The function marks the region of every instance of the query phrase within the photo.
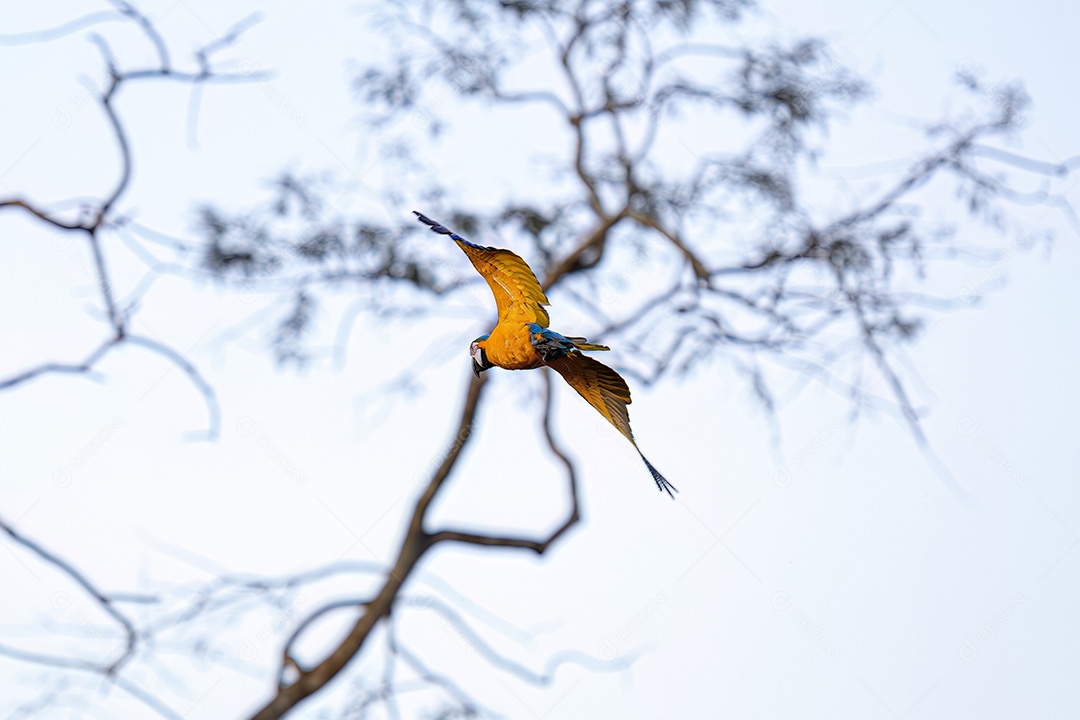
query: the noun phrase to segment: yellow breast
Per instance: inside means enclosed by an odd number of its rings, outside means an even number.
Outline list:
[[[491,333],[484,347],[489,362],[505,369],[529,369],[540,367],[543,363],[542,358],[532,345],[530,341],[530,331],[525,323],[500,323]]]

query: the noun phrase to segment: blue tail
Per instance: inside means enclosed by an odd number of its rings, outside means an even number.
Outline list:
[[[644,462],[657,485],[659,490],[667,492],[672,499],[674,499],[673,490],[675,493],[679,492],[650,462],[639,450],[639,454]]]

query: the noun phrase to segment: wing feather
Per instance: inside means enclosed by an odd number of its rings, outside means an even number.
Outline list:
[[[466,253],[474,267],[488,283],[496,300],[500,324],[506,321],[537,324],[540,328],[549,328],[549,317],[545,307],[549,302],[536,276],[523,259],[511,251],[477,245],[418,212],[414,211],[420,221],[437,233],[447,235]],[[631,402],[630,390],[623,378],[612,369],[575,349],[565,356],[546,362],[573,388],[634,445],[660,490],[672,496],[677,491],[638,449],[630,425],[628,406]],[[566,338],[585,350],[607,350],[607,346],[587,344],[584,338]]]
[[[629,421],[628,406],[631,402],[630,391],[625,381],[617,372],[603,364],[574,350],[564,357],[545,363],[560,374],[569,385],[573,388],[632,443],[644,462],[659,489],[673,498],[677,490],[652,464],[639,449],[633,436]]]
[[[522,258],[509,250],[480,246],[469,241],[421,213],[414,211],[420,221],[428,225],[436,233],[448,235],[465,253],[473,265],[490,287],[495,299],[500,322],[507,320],[535,323],[547,329],[550,319],[545,307],[550,304],[535,274]]]
[[[611,368],[578,352],[574,352],[546,363],[562,376],[564,380],[631,442],[636,446],[630,425],[628,406],[632,402],[629,388],[623,378]]]

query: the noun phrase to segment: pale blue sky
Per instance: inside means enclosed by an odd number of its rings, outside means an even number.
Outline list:
[[[586,520],[547,558],[456,549],[435,552],[412,590],[455,601],[437,578],[526,633],[480,626],[492,644],[537,670],[553,652],[574,647],[607,660],[641,655],[628,673],[595,673],[568,666],[539,691],[492,669],[431,613],[415,610],[402,621],[402,638],[488,706],[512,718],[1068,718],[1078,707],[1080,534],[1076,293],[1080,239],[1059,217],[1036,208],[1016,216],[1058,230],[1055,245],[930,278],[930,290],[958,296],[968,282],[993,292],[976,308],[942,316],[908,354],[931,443],[974,501],[966,507],[943,485],[893,414],[868,412],[850,426],[847,400],[816,386],[783,407],[780,451],[770,447],[768,424],[740,375],[717,363],[687,380],[634,389],[633,421],[642,449],[682,491],[676,503],[658,496],[633,451],[567,388],[557,395],[559,434],[579,463]],[[210,577],[167,549],[181,546],[232,571],[278,574],[342,559],[387,561],[420,482],[446,447],[463,392],[469,340],[485,330],[486,298],[433,322],[396,327],[364,321],[354,330],[345,367],[319,364],[303,375],[275,371],[258,330],[235,342],[220,339],[264,300],[166,277],[147,296],[135,326],[188,352],[216,389],[223,413],[223,437],[212,445],[184,440],[206,424],[205,404],[179,371],[138,348],[123,349],[101,365],[104,381],[49,376],[0,396],[0,514],[66,556],[109,590],[155,589]],[[388,208],[369,190],[387,181],[371,140],[358,133],[349,66],[375,50],[360,7],[186,1],[146,4],[179,56],[255,9],[265,16],[229,56],[277,73],[268,83],[205,88],[195,150],[187,145],[187,88],[165,83],[126,87],[119,102],[134,143],[136,175],[125,205],[159,230],[188,235],[195,201],[243,209],[260,199],[265,180],[284,168],[341,168],[358,180],[343,209],[396,222],[414,207]],[[1075,74],[1080,8],[1046,0],[1022,3],[771,2],[755,27],[827,37],[847,64],[874,83],[877,96],[850,116],[821,165],[824,176],[848,178],[848,190],[820,191],[822,203],[839,207],[866,182],[866,164],[899,158],[924,145],[909,120],[937,118],[948,105],[955,70],[980,66],[988,83],[1023,78],[1034,101],[1020,151],[1052,162],[1080,152]],[[0,196],[15,191],[43,203],[107,191],[117,171],[111,136],[77,76],[99,72],[98,53],[81,32],[53,43],[0,48],[0,95],[10,100],[0,122]],[[0,214],[1,377],[43,360],[81,358],[103,336],[85,249],[13,213]],[[529,472],[494,472],[540,453],[535,406],[516,410],[539,384],[524,374],[495,373],[479,434],[434,515],[467,523],[544,532],[563,516],[562,484],[546,461]],[[240,716],[265,698],[281,640],[268,634],[335,595],[364,594],[375,581],[353,580],[306,591],[282,612],[258,611],[218,636],[226,670],[168,655],[169,681],[144,671],[132,675],[190,720]],[[87,657],[107,656],[92,603],[7,541],[0,541],[0,642],[43,651],[71,648]],[[482,112],[449,106],[453,137],[431,161],[433,170],[459,180],[463,198],[530,194],[529,159],[515,135],[484,124]],[[384,407],[368,402],[371,390],[431,347],[442,354],[425,372],[423,393]],[[8,713],[56,674],[0,658],[0,709]],[[24,4],[5,11],[4,33],[50,27],[82,9]],[[145,717],[145,709],[116,692],[84,696],[106,717]],[[340,701],[354,678],[381,674],[381,647],[355,662],[333,698]],[[118,245],[111,256],[121,290],[135,286],[141,266]],[[146,52],[130,27],[103,26],[119,51]],[[571,312],[561,313],[555,294],[554,327],[570,332]],[[331,622],[312,633],[310,650],[340,627]],[[931,210],[948,220],[955,206],[929,198]],[[713,140],[687,134],[688,154]]]

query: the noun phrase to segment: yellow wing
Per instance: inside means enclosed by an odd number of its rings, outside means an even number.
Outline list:
[[[534,273],[521,257],[508,250],[476,245],[420,213],[414,211],[420,221],[430,226],[432,231],[450,236],[467,255],[475,268],[487,282],[495,298],[500,322],[507,320],[534,323],[544,328],[549,327],[549,316],[544,307],[550,304]]]
[[[629,389],[625,381],[617,372],[603,364],[576,351],[562,357],[545,363],[560,374],[569,385],[573,388],[632,443],[647,467],[659,490],[667,492],[672,498],[677,490],[652,464],[639,449],[633,436],[629,421],[628,406],[632,401]]]
[[[632,443],[636,444],[631,430],[627,406],[632,402],[629,388],[623,378],[612,369],[597,361],[578,352],[574,352],[565,356],[546,363],[562,376],[567,383],[573,388]]]

